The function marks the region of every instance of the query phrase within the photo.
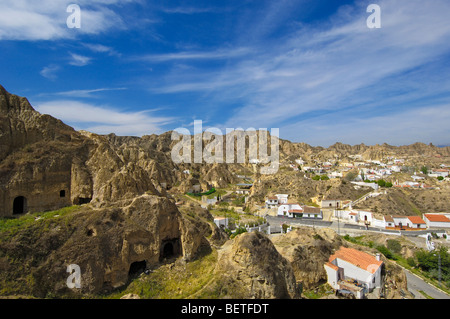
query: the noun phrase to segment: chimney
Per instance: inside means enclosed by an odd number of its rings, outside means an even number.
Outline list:
[[[379,253],[376,254],[376,259],[377,261],[381,261],[381,254]]]

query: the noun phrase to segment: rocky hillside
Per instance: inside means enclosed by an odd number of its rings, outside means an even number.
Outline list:
[[[209,282],[202,282],[202,290],[188,294],[226,298],[299,298],[299,282],[307,289],[324,280],[323,263],[342,241],[330,233],[293,232],[273,241],[259,233],[242,234],[222,247],[228,237],[214,225],[209,211],[189,203],[176,207],[174,197],[192,190],[197,184],[204,191],[212,186],[224,188],[242,181],[236,175],[250,175],[254,183],[248,204],[261,203],[269,193],[287,193],[295,200],[307,204],[314,199],[335,198],[355,199],[367,192],[340,181],[314,181],[288,169],[288,165],[300,157],[313,163],[331,159],[346,160],[350,155],[359,154],[366,158],[376,159],[387,156],[413,155],[420,164],[428,158],[437,162],[450,156],[450,147],[442,148],[424,144],[396,147],[385,144],[372,146],[336,144],[327,148],[280,140],[280,174],[260,175],[252,164],[244,163],[220,164],[192,163],[174,163],[170,154],[177,141],[172,141],[172,132],[140,137],[121,137],[113,134],[102,135],[76,130],[49,115],[39,114],[26,99],[9,93],[0,85],[0,218],[0,296],[19,295],[30,297],[97,296],[121,289],[145,269],[157,272],[176,259],[181,269],[188,269],[197,262],[202,264],[204,252],[217,253],[217,260],[209,256]],[[75,263],[81,267],[83,287],[78,291],[68,290],[66,267]],[[407,198],[400,194],[391,193],[398,201]],[[419,210],[429,209],[418,202],[416,206]],[[177,275],[167,266],[172,278]],[[187,278],[196,279],[181,271]]]
[[[215,225],[210,214],[201,208],[186,209],[182,214],[168,198],[151,195],[143,195],[135,198],[127,207],[112,206],[95,209],[88,206],[73,208],[70,213],[64,214],[64,209],[53,216],[39,215],[25,220],[19,219],[20,223],[2,223],[0,235],[0,295],[17,295],[38,297],[65,296],[71,297],[84,296],[93,296],[110,292],[127,284],[145,269],[156,268],[167,259],[180,258],[187,262],[196,258],[199,250],[223,243],[226,237]],[[69,264],[79,265],[81,272],[81,289],[68,289],[66,282],[69,275],[66,271]]]

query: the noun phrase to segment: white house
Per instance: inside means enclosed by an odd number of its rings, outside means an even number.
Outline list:
[[[334,210],[334,217],[350,221],[357,223],[359,219],[358,218],[358,214],[355,212],[351,210]]]
[[[249,195],[251,191],[250,189],[238,189],[234,192],[237,194],[245,195]]]
[[[364,252],[351,248],[342,247],[331,256],[330,255],[328,262],[323,265],[327,274],[327,281],[330,286],[337,290],[342,289],[348,289],[353,290],[357,298],[362,298],[365,292],[369,292],[378,287],[382,287],[382,275],[383,263],[380,258],[380,255],[374,256]],[[348,280],[356,280],[356,284],[351,285]]]
[[[342,208],[344,200],[322,200],[321,203],[321,208]]]
[[[224,217],[215,217],[214,219],[214,223],[220,228],[222,226],[226,228],[228,227],[229,219]]]
[[[278,198],[275,196],[271,196],[266,199],[265,204],[266,208],[270,208],[269,209],[278,207]]]
[[[417,216],[384,216],[386,228],[392,228],[402,230],[427,229],[427,225],[426,223],[421,217]]]
[[[423,219],[426,223],[428,227],[433,228],[450,228],[450,214],[439,214],[435,213],[437,214],[425,214],[423,215]]]
[[[327,175],[330,179],[333,178],[342,178],[343,176],[342,172],[334,171],[332,172]]]
[[[431,177],[444,177],[444,178],[449,176],[449,170],[445,169],[433,169],[430,174],[427,174]]]
[[[338,217],[351,222],[355,222],[356,223],[361,222],[365,224],[370,225],[373,223],[373,216],[372,212],[367,211],[353,210],[335,210],[334,213],[334,217]]]
[[[287,203],[283,204],[278,205],[278,216],[286,216],[291,218],[295,217],[299,217],[303,215],[303,209],[301,205],[297,203]]]
[[[303,207],[302,205],[303,211],[303,213],[302,218],[321,219],[323,218],[323,214],[321,209],[317,207],[313,207],[304,205]]]
[[[281,204],[286,204],[288,201],[288,196],[290,195],[286,194],[277,194],[275,195],[278,199],[278,203]]]

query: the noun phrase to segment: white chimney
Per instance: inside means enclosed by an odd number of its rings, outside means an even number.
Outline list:
[[[381,261],[381,254],[379,253],[376,254],[376,259],[377,261]]]

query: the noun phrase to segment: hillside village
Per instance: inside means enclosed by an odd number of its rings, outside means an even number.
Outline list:
[[[0,164],[0,296],[31,298],[121,298],[130,294],[142,298],[394,298],[424,298],[431,295],[409,290],[406,268],[439,287],[442,296],[449,296],[450,260],[448,256],[450,222],[449,191],[450,148],[418,143],[408,146],[336,144],[326,148],[280,140],[280,166],[275,174],[259,174],[260,163],[202,164],[175,164],[169,155],[174,144],[170,132],[140,138],[96,134],[84,131],[77,131],[51,116],[36,112],[26,99],[9,93],[0,85],[1,149]],[[72,289],[66,283],[68,265],[79,265],[81,272],[82,289]]]
[[[420,238],[430,252],[436,249],[431,238],[440,239],[440,244],[450,248],[450,213],[448,209],[442,212],[432,211],[416,215],[414,210],[407,215],[399,215],[396,211],[374,212],[363,208],[366,201],[376,197],[379,201],[388,200],[385,195],[392,190],[401,189],[410,189],[417,192],[425,190],[432,191],[449,188],[449,169],[447,164],[439,164],[432,167],[422,166],[418,172],[407,158],[398,159],[394,157],[387,157],[385,161],[375,160],[364,160],[358,155],[350,156],[351,161],[341,163],[331,160],[310,165],[300,158],[289,164],[279,174],[300,174],[304,180],[325,181],[335,180],[346,183],[355,189],[364,189],[364,194],[354,200],[343,197],[327,198],[312,198],[308,205],[291,199],[289,194],[269,193],[265,200],[254,205],[253,215],[265,217],[259,223],[251,225],[247,222],[244,226],[246,232],[261,231],[273,236],[286,234],[299,227],[309,226],[334,230],[339,233],[351,233],[351,229],[388,235]],[[342,247],[322,266],[326,269],[329,284],[338,294],[344,293],[358,299],[383,295],[383,265],[379,252],[373,255],[349,248]],[[243,196],[242,205],[247,212],[253,211],[247,204],[251,198],[253,185],[249,176],[237,176],[248,183],[239,183],[232,187],[236,196]],[[216,216],[214,220],[218,227],[241,229],[243,224],[232,224],[233,217]],[[203,207],[212,209],[222,201],[214,198],[204,200]],[[241,214],[245,213],[241,207],[235,207]],[[342,230],[338,229],[341,222]]]

